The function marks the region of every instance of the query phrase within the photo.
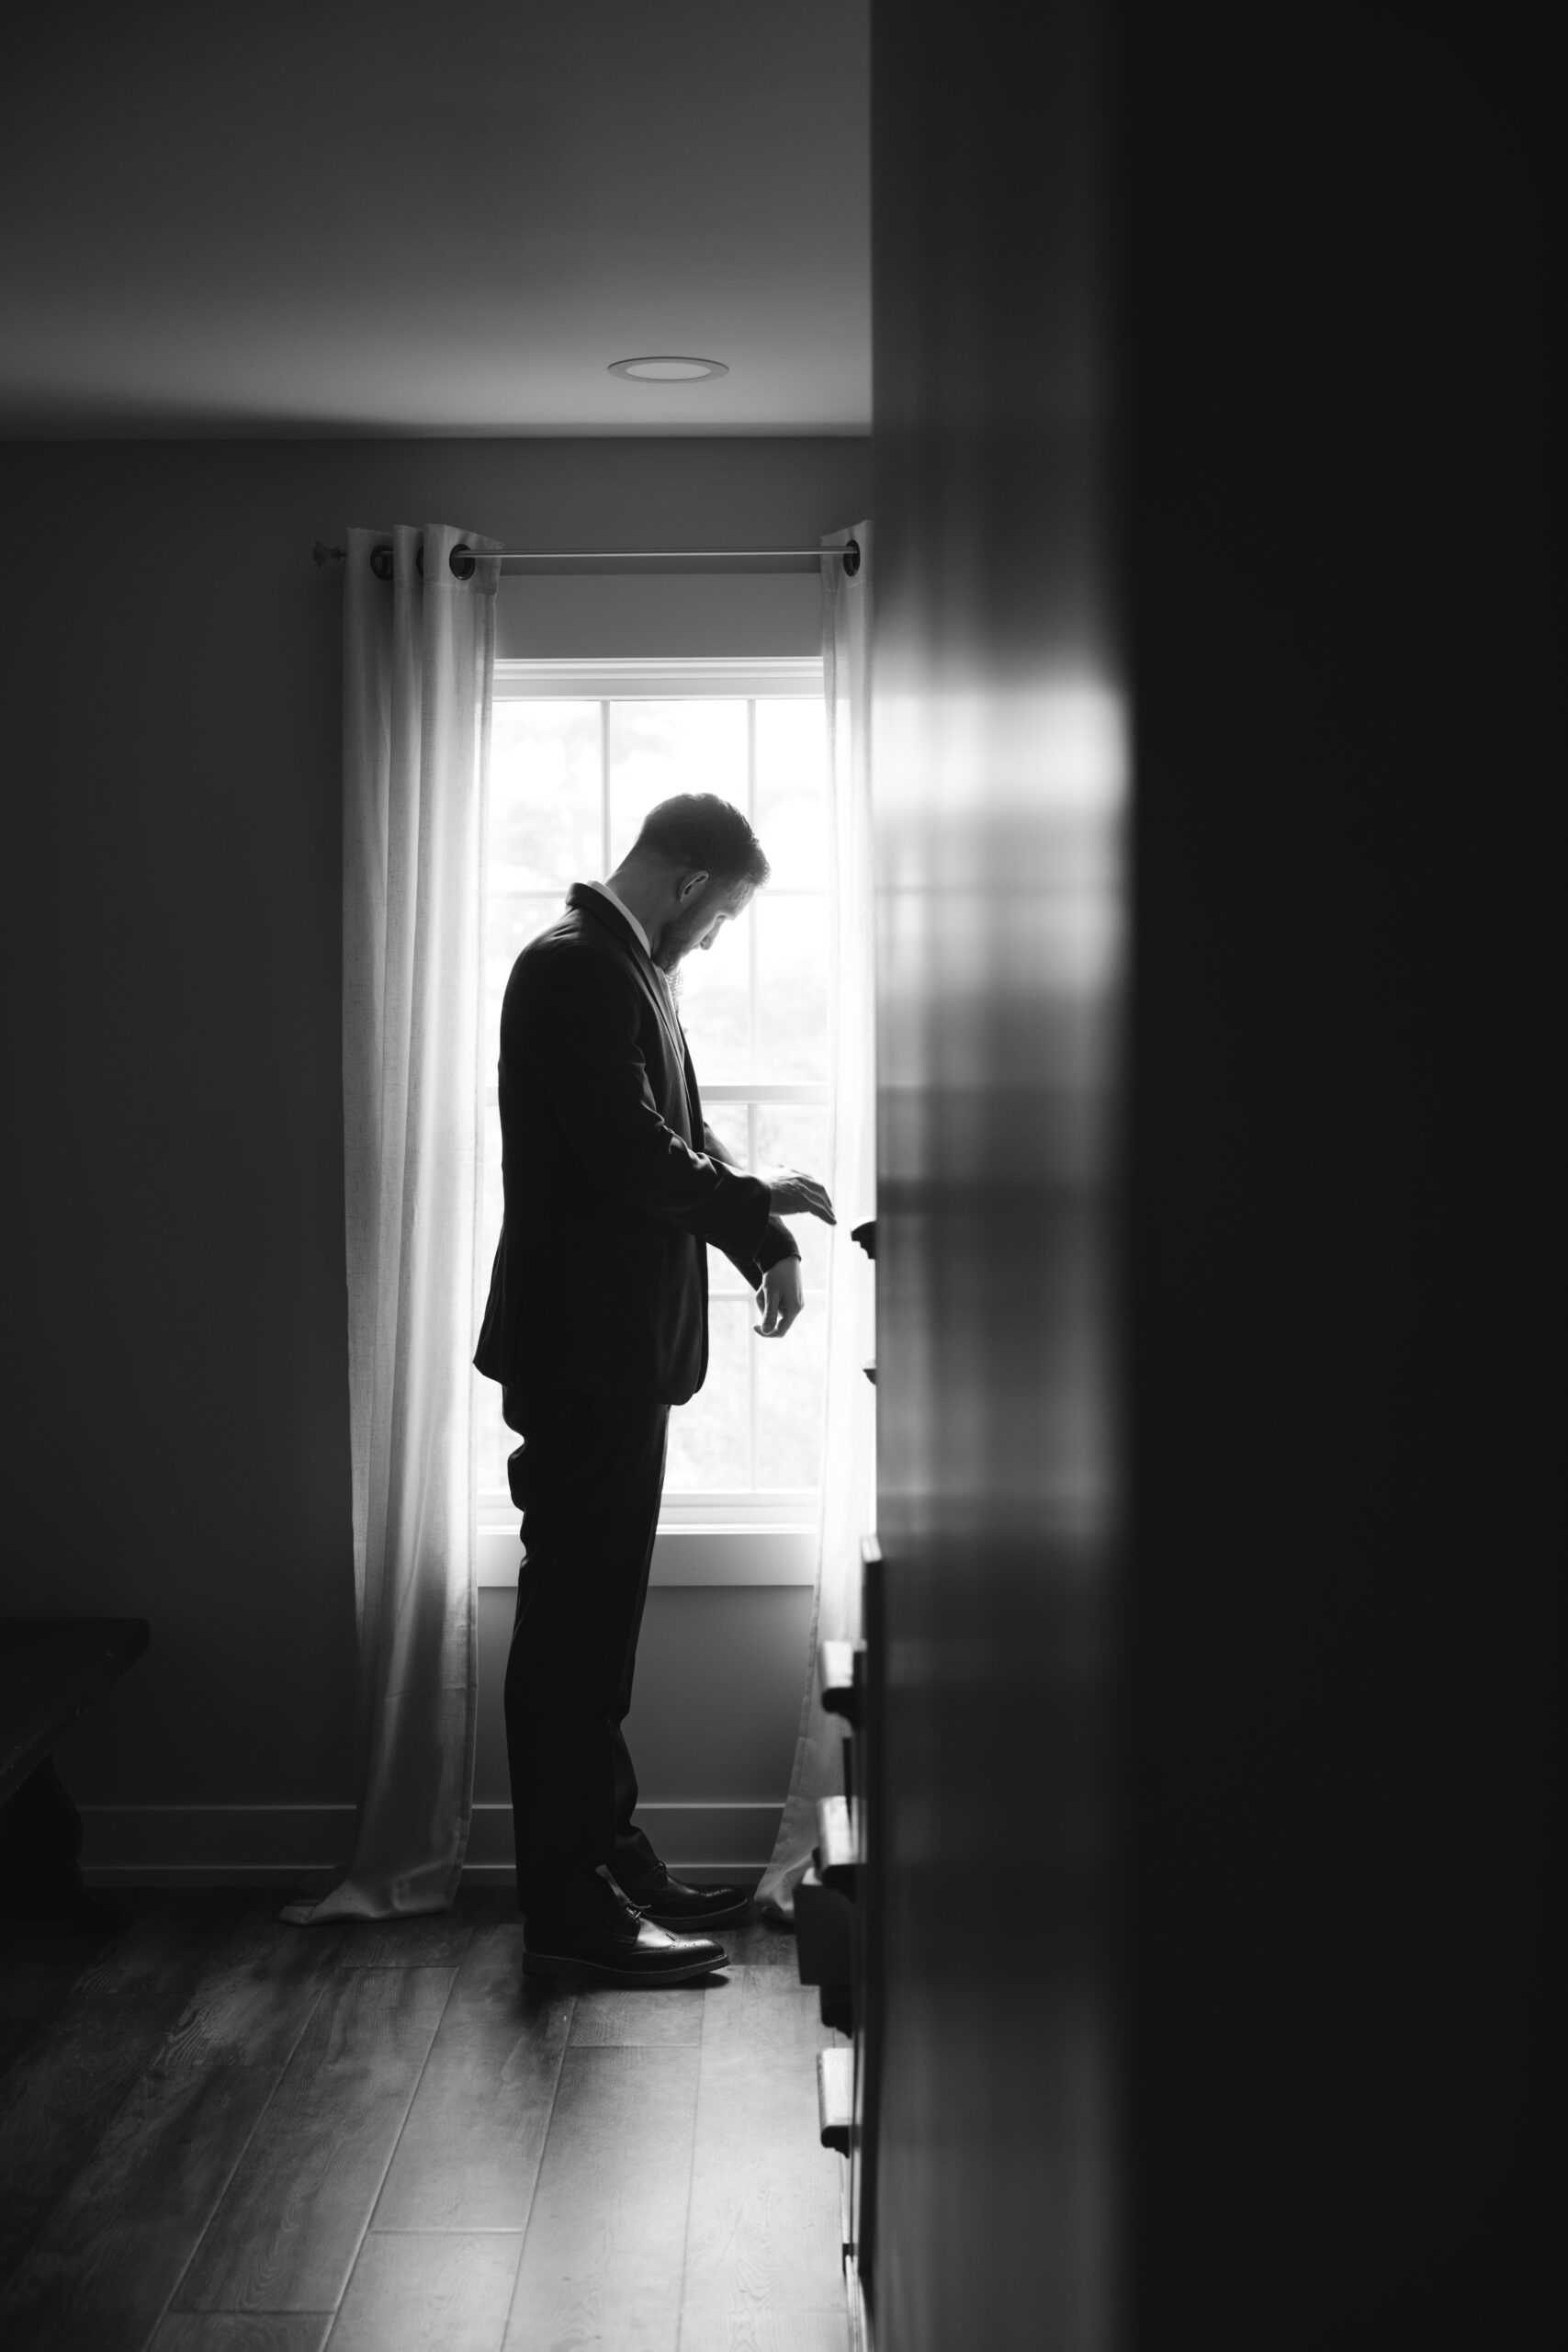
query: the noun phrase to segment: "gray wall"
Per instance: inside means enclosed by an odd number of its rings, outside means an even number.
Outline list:
[[[0,921],[6,958],[6,1610],[142,1613],[153,1623],[146,1661],[60,1753],[69,1784],[88,1805],[333,1807],[347,1802],[354,1667],[347,1476],[339,1083],[339,568],[311,566],[313,540],[339,541],[347,523],[451,518],[514,545],[807,544],[869,505],[867,442],[802,440],[8,446],[0,455],[13,547],[4,582],[8,819]],[[567,600],[512,605],[511,651],[799,650],[801,581],[750,582],[725,646],[682,641],[716,625],[710,581],[677,581],[665,605],[651,583],[570,582]]]

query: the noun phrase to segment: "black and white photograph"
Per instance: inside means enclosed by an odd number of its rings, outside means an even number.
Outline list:
[[[8,2352],[1540,2352],[1568,2336],[1560,2216],[1564,1518],[1554,1323],[1557,876],[1544,818],[1562,770],[1548,156],[1562,140],[1543,11],[1202,0],[87,0],[9,19],[0,70],[0,607],[5,1326],[0,1600],[0,2338]]]

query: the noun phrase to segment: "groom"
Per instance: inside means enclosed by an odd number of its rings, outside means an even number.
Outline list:
[[[706,1125],[669,980],[685,954],[710,945],[769,877],[768,861],[743,814],[713,795],[680,795],[651,810],[629,854],[607,882],[572,885],[564,915],[516,959],[502,1004],[499,1072],[505,1214],[475,1364],[502,1385],[502,1414],[523,1441],[509,1464],[525,1548],[504,1697],[526,1972],[636,1984],[678,1984],[721,1964],[727,1954],[708,1931],[748,1909],[745,1889],[689,1887],[671,1875],[632,1818],[638,1789],[624,1735],[662,1484],[669,1409],[700,1388],[707,1367],[706,1244],[719,1248],[756,1290],[762,1337],[783,1338],[804,1306],[797,1248],[780,1217],[802,1212],[834,1220],[822,1185],[793,1171],[767,1183],[736,1170]]]

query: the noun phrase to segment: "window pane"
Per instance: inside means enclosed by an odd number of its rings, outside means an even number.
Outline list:
[[[832,1179],[827,1145],[829,1113],[826,1105],[756,1105],[754,1113],[757,1140],[756,1162],[750,1160],[747,1150],[747,1105],[728,1102],[716,1105],[708,1121],[750,1172],[764,1172],[771,1169],[792,1169],[815,1176],[831,1189]],[[830,1229],[816,1217],[802,1216],[786,1220],[802,1256],[802,1278],[809,1303],[825,1300]],[[742,1276],[720,1251],[708,1250],[710,1295],[750,1293]]]
[[[713,792],[744,809],[747,800],[747,719],[744,701],[671,701],[616,702],[610,706],[611,828],[610,868],[625,858],[649,808],[682,792]]]
[[[496,1069],[502,1001],[512,967],[523,947],[558,917],[564,909],[560,892],[526,896],[498,893],[492,888],[488,895],[485,914],[485,1000],[480,1050],[486,1105],[483,1114],[481,1200],[475,1329],[476,1339],[488,1291],[491,1262],[500,1236],[503,1209],[501,1139],[496,1094]],[[501,1419],[501,1386],[476,1374],[477,1451],[476,1476],[479,1491],[506,1490],[506,1457],[518,1442]]]
[[[773,898],[762,892],[746,919],[758,924],[757,1078],[771,1081],[825,1080],[828,1075],[826,898]]]
[[[828,1146],[829,1114],[827,1103],[816,1104],[758,1104],[755,1113],[758,1170],[785,1168],[809,1174],[831,1189],[833,1178]],[[791,1229],[803,1244],[809,1235],[827,1231],[817,1218],[805,1216],[790,1219]]]
[[[759,701],[756,705],[756,771],[755,827],[772,866],[774,886],[822,889],[827,882],[826,798],[826,727],[819,701]]]
[[[707,1108],[707,1123],[728,1149],[739,1168],[753,1173],[750,1150],[748,1106],[741,1102],[725,1102]],[[706,1250],[710,1298],[729,1294],[751,1302],[755,1295],[743,1276],[722,1252],[711,1247]]]
[[[750,1001],[750,936],[753,910],[723,925],[712,948],[694,948],[680,963],[676,977],[676,994],[681,1021],[692,1053],[699,1084],[741,1081],[752,1077]],[[733,1140],[738,1150],[744,1144],[744,1110],[730,1124],[739,1128]]]
[[[810,1487],[820,1480],[825,1394],[826,1299],[822,1290],[807,1284],[807,1307],[784,1339],[763,1340],[752,1336],[758,1386],[758,1487]]]
[[[507,1428],[502,1417],[502,1389],[500,1385],[475,1373],[473,1376],[477,1426],[476,1478],[479,1492],[508,1492],[507,1458],[522,1441]]]
[[[716,1249],[708,1247],[707,1253],[710,1300],[717,1296],[729,1295],[750,1299],[754,1295],[743,1277],[726,1256]]]
[[[820,1476],[824,1395],[829,1229],[816,1218],[805,1215],[787,1220],[800,1251],[806,1303],[802,1315],[783,1340],[753,1340],[758,1384],[758,1484],[762,1487],[816,1486]],[[793,1167],[832,1185],[828,1151],[829,1113],[826,1105],[762,1105],[755,1113],[759,1170]]]
[[[492,893],[548,888],[560,897],[572,880],[603,878],[600,707],[597,702],[500,701],[493,708],[490,801],[490,887]]]
[[[749,1142],[748,1105],[743,1102],[724,1101],[705,1105],[705,1121],[739,1167],[750,1172],[751,1165]]]
[[[801,1170],[831,1186],[831,1171],[828,1165],[829,1111],[826,1103],[813,1104],[759,1104],[756,1111],[757,1157],[760,1167],[783,1166]]]
[[[829,1114],[826,1106],[760,1105],[756,1111],[759,1171],[773,1168],[794,1169],[817,1178],[831,1191],[833,1180],[827,1146]],[[802,1278],[807,1300],[807,1313],[820,1315],[825,1309],[830,1229],[812,1216],[798,1216],[786,1220],[801,1254]],[[835,1210],[847,1215],[846,1204],[835,1200]]]
[[[750,1325],[754,1314],[750,1301],[710,1301],[710,1361],[704,1387],[688,1405],[671,1410],[665,1486],[668,1492],[745,1490],[750,1486],[749,1370],[747,1351],[751,1343]]]
[[[501,1142],[495,1089],[487,1090],[483,1136],[481,1222],[476,1254],[479,1292],[475,1308],[481,1322],[493,1261],[502,1226],[503,1202]],[[477,1342],[479,1324],[476,1320],[475,1334]]]
[[[743,699],[601,703],[597,700],[497,703],[492,749],[485,949],[485,1069],[491,1078],[503,989],[519,951],[558,916],[570,882],[604,876],[627,852],[648,808],[678,791],[712,791],[750,811],[773,867],[774,887],[710,949],[686,957],[678,982],[681,1012],[700,1080],[710,1085],[826,1080],[826,729],[819,703],[761,698],[752,707],[756,759],[749,786],[748,705]],[[666,1491],[696,1493],[813,1486],[819,1477],[829,1235],[814,1218],[790,1220],[802,1254],[807,1311],[784,1341],[755,1340],[756,1304],[733,1266],[710,1250],[710,1369],[702,1393],[671,1415]],[[829,1183],[826,1106],[755,1106],[719,1102],[709,1112],[718,1134],[745,1166],[754,1122],[758,1165],[801,1168]],[[519,1441],[502,1422],[500,1387],[479,1380],[476,1388],[478,1472],[481,1491],[505,1493],[507,1458]],[[486,1127],[479,1308],[482,1304],[502,1216],[499,1132],[491,1081]],[[610,786],[607,842],[604,789],[606,753]]]
[[[497,1056],[502,998],[513,963],[525,945],[564,913],[564,899],[558,894],[526,896],[503,894],[492,888],[487,896],[485,932],[485,971],[486,988],[480,1063],[487,1083],[493,1084]]]

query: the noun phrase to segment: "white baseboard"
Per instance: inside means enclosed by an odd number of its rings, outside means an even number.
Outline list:
[[[85,1805],[80,1808],[85,1832],[80,1864],[88,1885],[292,1885],[299,1878],[342,1866],[352,1848],[356,1810],[350,1804],[293,1805]]]
[[[89,1885],[291,1885],[301,1877],[343,1866],[352,1849],[355,1816],[353,1805],[207,1805],[84,1806],[83,1872]],[[682,1874],[750,1883],[761,1874],[772,1852],[783,1806],[722,1802],[643,1805],[637,1817],[665,1860]],[[501,1803],[475,1805],[464,1883],[511,1884],[513,1870],[511,1806]]]

